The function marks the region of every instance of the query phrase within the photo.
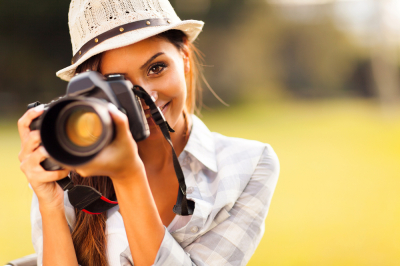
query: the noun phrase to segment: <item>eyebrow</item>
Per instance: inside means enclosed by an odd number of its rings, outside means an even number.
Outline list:
[[[140,67],[141,71],[143,69],[149,64],[156,58],[159,56],[165,54],[162,52],[160,52],[154,55],[144,64]]]

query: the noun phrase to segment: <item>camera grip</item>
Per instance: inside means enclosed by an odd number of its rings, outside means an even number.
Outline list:
[[[39,120],[40,116],[32,120],[30,126],[29,124],[29,128],[32,132],[34,130],[38,130],[40,127],[40,122]]]
[[[48,158],[46,159],[39,164],[47,171],[51,171],[62,170],[63,168],[52,160]]]
[[[29,127],[31,131],[39,129],[40,125],[40,123],[39,119],[41,116],[38,117],[32,120],[30,125],[29,126]],[[36,107],[42,104],[38,101],[28,104],[27,109],[28,110]]]
[[[135,95],[131,89],[126,89],[132,86],[129,81],[123,80],[123,76],[118,76],[119,79],[115,78],[115,77],[109,81],[109,83],[121,106],[117,106],[123,108],[128,118],[129,125],[131,133],[133,137],[136,142],[146,139],[150,134],[149,130],[147,126],[147,122],[145,117],[141,106],[140,101]]]

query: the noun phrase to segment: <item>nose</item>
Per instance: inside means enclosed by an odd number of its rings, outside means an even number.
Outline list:
[[[153,97],[155,102],[156,100],[157,102],[158,96],[158,92],[154,91],[148,91],[149,95]]]
[[[143,88],[153,99],[155,103],[156,102],[158,98],[158,92],[156,91],[150,91]],[[146,107],[149,108],[144,102],[142,99],[142,103],[144,106],[146,110]]]
[[[150,86],[145,81],[144,83],[141,79],[137,79],[130,77],[128,79],[134,86],[138,86],[142,88],[144,90],[151,96],[155,99],[154,100],[155,102],[158,98],[158,93],[156,89],[152,88],[151,83]]]

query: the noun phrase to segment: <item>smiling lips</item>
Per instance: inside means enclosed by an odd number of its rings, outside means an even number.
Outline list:
[[[162,106],[158,106],[163,113],[164,114],[165,114],[166,108],[169,106],[170,102],[167,102],[166,104]],[[144,110],[146,118],[147,119],[151,118],[150,108],[148,108]]]

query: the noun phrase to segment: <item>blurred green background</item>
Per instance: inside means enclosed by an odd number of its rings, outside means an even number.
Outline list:
[[[400,1],[390,0],[331,1],[327,0],[170,0],[182,19],[200,19],[207,23],[196,44],[205,55],[205,75],[212,88],[230,107],[223,106],[206,88],[203,93],[204,101],[201,117],[211,130],[230,136],[254,139],[270,143],[278,155],[281,163],[281,174],[266,222],[265,234],[249,265],[400,265],[400,146],[399,69]],[[31,193],[25,178],[19,169],[18,155],[20,144],[16,126],[17,119],[23,114],[27,103],[35,101],[47,102],[64,92],[66,83],[55,77],[55,72],[70,63],[71,51],[67,24],[68,0],[57,1],[45,0],[38,1],[0,1],[0,168],[3,172],[0,181],[0,264],[34,252],[30,240],[29,212]]]

